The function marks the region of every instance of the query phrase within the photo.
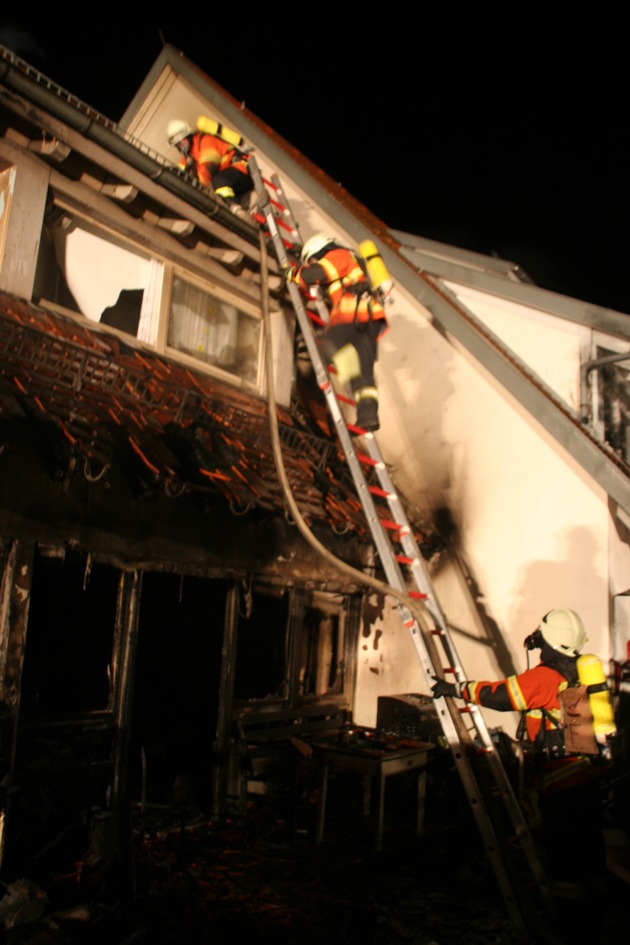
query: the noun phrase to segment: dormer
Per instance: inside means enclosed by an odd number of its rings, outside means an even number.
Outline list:
[[[7,52],[5,81],[17,91],[3,112],[0,147],[0,289],[70,317],[93,329],[120,334],[126,343],[174,359],[196,371],[207,372],[254,395],[266,396],[260,292],[268,293],[274,357],[276,398],[282,406],[290,403],[293,369],[294,313],[282,301],[281,278],[273,255],[267,257],[269,268],[260,279],[260,229],[253,219],[238,219],[210,192],[176,168],[177,152],[169,153],[162,116],[171,115],[171,103],[163,100],[164,81],[161,77],[134,125],[124,129],[76,100]],[[26,106],[19,93],[20,83],[29,82],[29,99],[35,91],[40,107]],[[198,97],[194,110],[209,111],[213,104]],[[147,122],[150,102],[163,103]]]

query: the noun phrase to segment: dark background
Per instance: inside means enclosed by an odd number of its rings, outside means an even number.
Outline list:
[[[585,301],[630,314],[630,287],[627,282],[628,150],[627,113],[628,68],[624,24],[593,8],[566,18],[533,5],[461,12],[454,4],[429,13],[421,4],[389,4],[370,14],[366,6],[277,4],[269,5],[171,5],[167,13],[137,13],[128,5],[109,4],[105,7],[58,7],[59,13],[15,14],[0,20],[0,41],[57,83],[115,121],[120,118],[166,42],[176,48],[302,152],[392,228],[518,263],[539,286]]]

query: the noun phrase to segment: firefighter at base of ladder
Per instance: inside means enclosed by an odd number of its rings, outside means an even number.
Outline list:
[[[210,119],[200,116],[196,131],[185,120],[175,119],[169,122],[167,129],[167,136],[169,145],[176,147],[181,155],[179,167],[184,170],[194,169],[200,185],[213,189],[216,195],[224,199],[236,215],[244,211],[244,202],[249,201],[249,195],[253,188],[253,182],[248,169],[247,155],[239,149],[238,144],[241,140],[236,134]]]
[[[285,273],[286,283],[295,283],[306,297],[310,297],[313,287],[318,286],[325,290],[331,307],[328,323],[320,340],[321,349],[325,358],[334,365],[340,384],[350,385],[357,407],[356,426],[367,432],[379,430],[378,395],[373,368],[377,359],[377,342],[389,328],[383,305],[357,253],[338,243],[334,237],[317,234],[305,241],[300,254],[301,265],[289,266]]]
[[[574,610],[554,609],[544,616],[537,630],[523,641],[527,651],[541,648],[539,665],[499,681],[471,681],[452,683],[437,679],[432,688],[433,698],[454,697],[497,711],[522,711],[526,731],[522,732],[525,761],[525,777],[533,836],[538,831],[545,857],[559,924],[557,932],[562,941],[595,945],[600,941],[606,874],[606,851],[603,831],[602,778],[610,770],[596,742],[604,742],[601,725],[598,740],[591,724],[590,737],[572,753],[566,749],[564,736],[563,695],[579,685],[578,662],[587,637],[582,620]],[[596,685],[598,695],[607,697],[608,712],[595,707],[611,737],[616,731],[609,693]],[[589,655],[586,659],[588,668],[598,658]]]

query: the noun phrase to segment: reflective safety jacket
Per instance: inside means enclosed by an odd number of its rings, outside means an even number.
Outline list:
[[[539,665],[520,674],[496,681],[467,681],[462,689],[462,698],[469,702],[500,711],[520,711],[525,713],[526,731],[536,761],[536,755],[541,764],[540,788],[544,791],[563,789],[593,777],[593,765],[590,757],[583,755],[566,755],[563,748],[564,741],[560,727],[560,703],[558,692],[568,686],[567,678],[554,667],[541,663]]]
[[[382,321],[383,327],[381,334],[387,330],[388,326],[384,310],[377,298],[371,293],[365,272],[355,254],[347,248],[335,246],[321,258],[301,266],[296,267],[292,275],[292,281],[296,283],[304,294],[308,296],[310,288],[316,285],[325,289],[331,302],[329,326],[355,322],[366,323],[371,320]]]
[[[191,136],[191,146],[187,156],[183,156],[179,163],[181,167],[185,168],[190,158],[194,161],[196,172],[200,183],[204,186],[213,187],[212,175],[229,167],[233,167],[246,174],[248,173],[247,158],[239,152],[229,143],[217,136],[206,134],[197,133]]]

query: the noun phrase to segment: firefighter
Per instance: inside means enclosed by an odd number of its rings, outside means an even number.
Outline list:
[[[182,169],[194,169],[200,184],[214,190],[215,194],[224,199],[235,213],[243,209],[243,203],[253,189],[253,182],[248,169],[247,156],[232,144],[219,135],[194,130],[187,122],[180,119],[175,119],[168,123],[167,134],[169,145],[176,147],[181,154],[179,165]]]
[[[434,698],[454,697],[498,711],[520,711],[526,727],[520,726],[526,762],[525,770],[531,803],[537,804],[542,844],[559,920],[561,937],[569,933],[568,941],[595,945],[601,933],[602,910],[601,897],[605,889],[606,865],[601,788],[601,778],[607,769],[598,756],[566,753],[561,725],[561,703],[559,692],[578,683],[577,659],[588,638],[581,618],[574,610],[553,609],[543,617],[537,630],[523,641],[527,650],[540,649],[540,663],[522,673],[497,681],[469,681],[453,684],[437,678],[432,690]]]
[[[340,382],[350,386],[357,405],[356,426],[367,432],[379,430],[378,395],[374,373],[374,365],[377,358],[377,340],[389,329],[383,306],[372,288],[358,255],[350,249],[338,243],[334,237],[317,234],[305,241],[300,254],[301,265],[291,265],[286,272],[286,281],[297,285],[305,296],[309,296],[314,286],[320,286],[326,293],[331,306],[329,320],[320,342],[324,358],[333,363]]]

